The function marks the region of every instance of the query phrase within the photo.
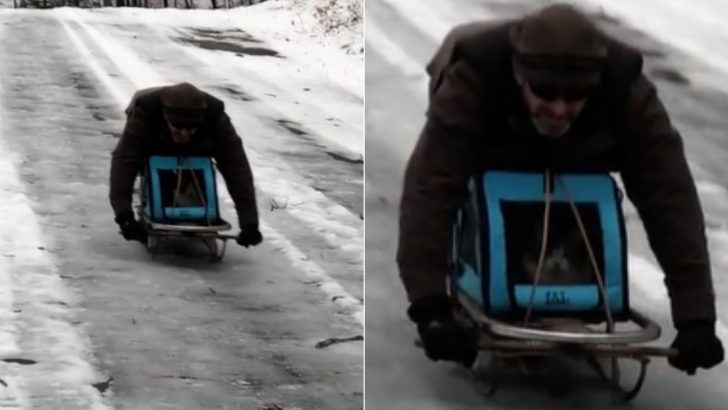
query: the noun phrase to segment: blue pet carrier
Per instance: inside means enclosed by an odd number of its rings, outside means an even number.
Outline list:
[[[157,223],[189,223],[212,224],[219,222],[220,218],[217,196],[215,174],[212,160],[208,157],[151,156],[147,161],[143,202],[143,210],[150,220]],[[179,203],[178,198],[184,189],[188,194],[183,203]]]
[[[531,306],[532,311],[544,316],[557,315],[582,316],[598,314],[605,306],[596,277],[598,271],[604,286],[609,309],[618,317],[629,312],[626,241],[619,191],[614,180],[607,174],[555,174],[490,171],[471,179],[469,186],[469,198],[460,211],[454,227],[453,258],[455,269],[452,284],[481,307],[486,314],[502,317],[522,313]],[[548,185],[551,191],[549,229],[548,264],[541,264],[541,276],[536,273],[542,244],[545,201],[545,190]],[[591,257],[584,242],[585,233],[593,250]],[[578,211],[583,230],[579,228],[574,209]],[[536,275],[541,279],[534,283]]]

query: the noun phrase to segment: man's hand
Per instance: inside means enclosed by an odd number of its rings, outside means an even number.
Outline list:
[[[686,372],[690,375],[694,375],[697,368],[701,368],[708,369],[720,363],[724,360],[724,350],[721,341],[716,337],[714,324],[710,322],[690,322],[678,326],[678,333],[671,347],[677,350],[678,355],[668,358],[668,362],[674,367]]]
[[[127,240],[135,240],[146,244],[147,238],[147,233],[144,227],[138,222],[136,220],[132,212],[125,212],[116,216],[115,221],[119,226],[123,237]]]
[[[247,225],[241,226],[241,231],[238,236],[236,242],[240,245],[244,247],[255,246],[262,242],[262,235],[257,224]]]
[[[467,328],[457,321],[452,312],[449,298],[443,295],[427,297],[413,303],[408,310],[409,317],[415,322],[427,357],[434,361],[443,360],[457,362],[467,367],[471,367],[476,359],[478,351],[477,346],[477,331],[473,328]]]

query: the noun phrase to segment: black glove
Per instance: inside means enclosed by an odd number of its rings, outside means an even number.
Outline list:
[[[132,212],[125,212],[116,216],[115,221],[120,227],[122,236],[127,240],[136,240],[146,244],[147,238],[147,233],[144,227],[138,222],[136,220]]]
[[[262,242],[262,234],[260,233],[258,225],[247,225],[241,226],[241,231],[237,237],[236,242],[240,245],[244,247],[255,246]]]
[[[698,322],[690,322],[677,326],[678,332],[671,346],[678,352],[676,356],[668,357],[668,362],[674,367],[693,375],[698,367],[708,369],[718,364],[724,360],[724,350],[721,341],[716,337],[714,323],[697,321]]]
[[[411,320],[415,322],[427,357],[434,361],[443,360],[457,362],[467,367],[471,367],[476,359],[478,351],[477,342],[477,330],[473,328],[467,328],[454,317],[449,298],[444,296],[429,296],[413,303],[408,310],[408,314]]]

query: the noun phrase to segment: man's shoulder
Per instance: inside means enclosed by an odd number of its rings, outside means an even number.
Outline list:
[[[605,63],[605,72],[607,76],[611,76],[622,81],[631,82],[638,78],[642,72],[643,66],[643,54],[638,48],[611,36],[605,35],[608,49],[607,60]]]
[[[477,21],[463,24],[456,26],[448,32],[426,69],[430,75],[436,75],[456,60],[465,59],[472,65],[482,65],[494,59],[503,58],[509,50],[508,34],[515,20],[499,20],[497,21]]]
[[[517,20],[497,20],[491,21],[487,20],[462,24],[455,27],[449,32],[446,38],[448,38],[455,43],[457,49],[464,52],[470,52],[493,48],[509,48],[509,34],[512,28],[517,22]]]
[[[151,87],[138,90],[132,97],[130,102],[125,111],[126,111],[127,116],[134,107],[141,106],[145,111],[149,112],[154,111],[155,108],[161,108],[161,99],[160,94],[163,87],[159,86],[160,87]]]
[[[223,101],[219,98],[207,92],[203,92],[206,99],[207,110],[208,114],[213,114],[218,115],[223,113],[225,109],[225,105]]]

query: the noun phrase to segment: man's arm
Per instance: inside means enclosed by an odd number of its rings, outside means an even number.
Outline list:
[[[397,260],[401,276],[410,301],[414,302],[428,296],[444,295],[446,274],[448,269],[447,257],[450,246],[452,227],[457,210],[465,198],[468,178],[472,175],[477,152],[481,148],[483,111],[479,93],[483,91],[478,83],[476,75],[466,62],[460,61],[451,65],[432,80],[438,83],[432,90],[426,123],[407,165],[400,207],[399,238]]]
[[[216,130],[219,139],[214,155],[220,172],[226,183],[228,191],[235,204],[240,227],[252,225],[258,226],[259,221],[253,175],[244,149],[242,140],[236,132],[227,114],[222,112],[216,124]]]
[[[146,115],[140,107],[136,106],[129,111],[125,127],[116,147],[112,153],[110,177],[110,184],[109,199],[115,215],[133,213],[131,204],[133,188],[136,177],[142,169],[146,155],[143,140],[147,135]]]
[[[671,301],[673,322],[677,325],[693,321],[714,321],[716,317],[711,272],[705,229],[704,219],[695,184],[688,165],[680,135],[673,127],[666,111],[657,94],[655,86],[643,75],[631,87],[624,119],[628,137],[625,161],[623,165],[622,176],[628,196],[635,205],[646,229],[650,245],[665,274],[665,281]]]

